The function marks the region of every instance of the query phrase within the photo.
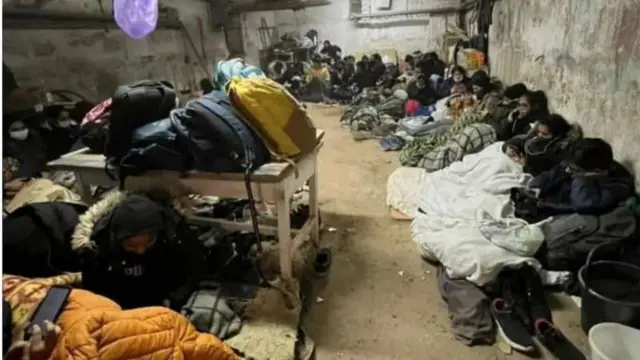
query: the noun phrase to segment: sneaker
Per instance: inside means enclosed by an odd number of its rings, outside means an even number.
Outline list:
[[[586,360],[585,355],[562,334],[551,322],[546,319],[537,319],[534,326],[536,339],[559,360]]]
[[[552,313],[549,307],[544,288],[539,273],[533,268],[529,266],[523,269],[523,278],[526,284],[527,306],[528,306],[532,333],[533,333],[535,321],[541,319],[545,319],[550,323],[552,323]]]
[[[332,260],[331,251],[325,248],[319,250],[315,258],[314,265],[314,270],[318,276],[323,277],[327,275],[331,266]]]
[[[511,305],[504,298],[495,298],[491,305],[491,311],[497,326],[499,336],[514,349],[523,352],[533,352],[535,349],[533,339],[525,327],[514,313]]]

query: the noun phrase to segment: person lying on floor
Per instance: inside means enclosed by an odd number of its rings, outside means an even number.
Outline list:
[[[519,214],[529,214],[527,221],[538,221],[550,216],[575,213],[593,215],[601,215],[612,210],[622,202],[635,194],[635,188],[633,175],[613,159],[613,152],[611,146],[601,138],[585,138],[578,142],[567,160],[549,170],[542,173],[532,180],[528,187],[530,191],[527,196],[516,201],[516,208],[520,207]]]
[[[520,97],[518,101],[518,106],[507,116],[503,118],[500,124],[496,125],[498,140],[505,141],[515,136],[526,134],[530,131],[532,124],[541,119],[549,116],[548,101],[546,94],[542,91],[528,91]]]
[[[82,264],[83,287],[87,290],[114,300],[123,308],[127,309],[147,306],[168,305],[174,308],[179,307],[188,297],[192,289],[205,273],[204,258],[201,246],[185,225],[182,218],[172,204],[167,193],[159,190],[143,193],[132,193],[114,192],[107,195],[81,216],[72,236],[71,248],[80,255]]]
[[[230,348],[213,335],[198,332],[189,322],[187,318],[169,309],[162,307],[148,307],[130,310],[124,310],[111,300],[85,290],[71,289],[68,299],[55,323],[42,330],[46,342],[37,344],[37,348],[24,349],[25,343],[22,335],[39,305],[45,298],[50,288],[56,284],[69,285],[62,279],[71,275],[48,278],[29,279],[10,275],[3,275],[3,323],[8,319],[7,330],[3,324],[3,337],[6,345],[13,344],[14,348],[12,356],[22,355],[28,350],[26,359],[32,360],[97,359],[111,359],[126,360],[159,358],[173,360],[240,360]],[[5,357],[6,360],[22,360],[26,357]]]

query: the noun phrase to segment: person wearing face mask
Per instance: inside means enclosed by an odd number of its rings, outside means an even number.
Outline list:
[[[107,297],[116,302],[125,309],[149,306],[169,305],[177,310],[190,294],[196,284],[206,272],[203,257],[204,251],[184,226],[181,217],[173,207],[165,192],[132,194],[116,192],[108,195],[102,200],[95,204],[81,216],[72,236],[72,248],[81,258],[83,288],[94,293]]]
[[[460,66],[457,65],[452,68],[451,72],[451,76],[442,83],[438,91],[439,98],[444,98],[449,96],[452,94],[452,90],[458,85],[463,85],[471,92],[471,87],[469,79],[466,74],[466,70]]]
[[[537,196],[536,203],[536,215],[540,218],[557,215],[575,213],[593,215],[601,215],[611,211],[623,201],[634,195],[635,189],[633,175],[621,165],[613,159],[613,152],[611,146],[601,138],[584,138],[576,143],[567,159],[551,169],[540,174],[530,183],[529,187]]]
[[[514,111],[518,106],[519,99],[528,91],[527,87],[522,83],[518,83],[505,88],[501,98],[489,122],[498,135],[502,130],[503,126],[508,122],[508,117],[512,111]],[[504,137],[501,137],[501,141],[505,141]]]
[[[38,177],[44,169],[47,161],[47,152],[46,145],[37,131],[28,127],[24,121],[17,120],[9,123],[6,129],[7,136],[4,140],[3,147],[4,157],[10,157],[16,159],[19,163],[19,168],[14,176],[17,178],[27,178]]]
[[[529,173],[535,176],[545,171],[550,169],[562,161],[566,155],[566,149],[570,148],[571,144],[583,136],[578,128],[571,125],[560,114],[552,114],[537,121],[529,133],[525,135],[517,136],[507,141],[507,143],[520,143],[526,158],[524,172]]]
[[[528,91],[519,98],[517,107],[507,116],[503,118],[501,124],[498,125],[497,134],[499,141],[505,141],[515,136],[526,134],[530,131],[532,125],[539,120],[549,116],[548,101],[546,94],[542,91]]]
[[[415,82],[412,83],[407,87],[408,99],[418,101],[421,106],[429,106],[434,104],[437,100],[437,96],[433,88],[429,84],[427,79],[424,75],[420,74]]]

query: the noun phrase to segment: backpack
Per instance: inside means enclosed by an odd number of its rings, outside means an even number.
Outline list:
[[[255,169],[269,161],[269,153],[264,144],[257,135],[234,110],[227,96],[222,92],[214,91],[188,103],[185,107],[171,112],[171,122],[174,128],[187,148],[193,162],[192,166],[195,170],[214,172],[242,172]]]
[[[541,262],[544,268],[551,270],[576,271],[583,265],[589,252],[595,247],[604,243],[622,243],[635,236],[637,219],[634,212],[626,205],[622,205],[608,213],[598,216],[575,214],[558,216],[543,224],[541,228],[545,236],[544,246],[536,256]]]
[[[309,116],[303,106],[282,85],[268,78],[251,78],[241,79],[237,78],[231,80],[228,88],[231,101],[238,110],[242,113],[249,124],[262,138],[270,150],[277,155],[289,158],[309,153],[316,147],[316,130]]]
[[[17,209],[6,216],[3,220],[3,272],[28,277],[48,277],[58,275],[64,272],[80,271],[80,263],[79,258],[71,249],[71,235],[77,225],[79,215],[88,210],[85,205],[61,202],[46,202],[26,205]]]
[[[191,165],[190,155],[187,146],[181,141],[169,117],[142,126],[134,130],[132,137],[130,149],[122,158],[118,166],[119,179],[122,185],[126,177],[132,175],[139,175],[151,170],[187,171]]]
[[[243,59],[239,58],[234,58],[236,59],[218,61],[216,68],[216,72],[214,84],[216,90],[223,90],[226,85],[231,79],[236,78],[267,77],[266,76],[263,71],[258,67],[251,65],[247,65]]]
[[[157,82],[149,80],[144,80],[131,85],[124,85],[117,88],[112,100],[111,113],[104,153],[109,162],[119,163],[122,158],[130,149],[134,130],[143,125],[166,118],[171,110],[176,106],[176,92],[168,82]]]

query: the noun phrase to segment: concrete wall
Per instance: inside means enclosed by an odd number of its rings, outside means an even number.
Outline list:
[[[118,28],[107,30],[3,30],[3,59],[14,72],[20,86],[38,86],[43,84],[50,88],[64,88],[74,90],[95,101],[110,96],[117,85],[147,78],[164,79],[171,81],[182,89],[194,86],[205,74],[186,36],[180,31],[159,29],[144,40],[131,40]],[[200,56],[208,63],[226,57],[227,53],[223,32],[213,32],[208,23],[206,3],[201,0],[172,0],[166,4],[177,9]],[[99,2],[94,0],[53,0],[37,1],[9,0],[4,2],[5,7],[26,2],[35,3],[43,10],[91,13],[100,14]],[[110,2],[103,1],[107,15],[111,13]],[[202,24],[202,37],[200,33],[198,23]]]
[[[636,174],[640,177],[640,0],[565,0],[561,1],[539,0],[501,0],[496,3],[493,15],[495,20],[490,33],[490,52],[492,73],[509,82],[523,81],[529,85],[547,91],[553,109],[571,121],[580,123],[588,136],[602,137],[612,144],[618,158],[634,169]]]
[[[394,48],[402,55],[418,50],[435,50],[441,47],[442,37],[448,22],[455,24],[455,15],[436,15],[432,16],[425,14],[387,17],[378,19],[364,19],[357,23],[349,19],[350,0],[332,0],[331,5],[309,8],[298,11],[278,11],[247,13],[243,15],[243,32],[248,60],[257,62],[259,49],[262,48],[258,29],[263,17],[269,26],[276,26],[280,35],[290,31],[302,35],[311,29],[317,29],[321,41],[328,40],[342,48],[345,55],[350,53]],[[391,10],[377,10],[373,0],[362,0],[362,13],[384,11],[398,11],[450,6],[459,4],[459,0],[392,0]]]

